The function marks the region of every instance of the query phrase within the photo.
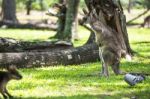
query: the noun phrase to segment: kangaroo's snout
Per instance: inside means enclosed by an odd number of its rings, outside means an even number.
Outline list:
[[[20,72],[16,70],[18,69],[14,66],[10,66],[8,69],[8,71],[11,75],[11,79],[15,79],[18,80],[22,79],[22,75],[19,73]]]
[[[22,75],[18,75],[17,80],[19,80],[23,78]]]
[[[22,79],[22,75],[18,73],[19,74],[12,74],[12,79],[14,79],[18,80]]]
[[[22,76],[19,72],[19,70],[18,72],[16,66],[12,65],[6,68],[8,70],[6,71],[0,71],[0,93],[3,95],[4,99],[12,99],[13,97],[8,91],[6,87],[8,82],[11,80],[18,80],[22,79]]]

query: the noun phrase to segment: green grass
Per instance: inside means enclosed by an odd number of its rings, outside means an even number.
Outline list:
[[[8,37],[17,39],[27,41],[31,41],[42,40],[40,41],[47,40],[51,35],[52,37],[55,33],[51,31],[45,30],[40,30],[36,31],[38,30],[23,29],[0,29],[0,37]]]
[[[4,37],[13,38],[25,41],[49,41],[52,39],[48,39],[53,36],[54,36],[56,32],[47,30],[36,30],[32,29],[34,30],[30,29],[0,29],[0,37]],[[90,32],[85,29],[86,28],[80,27],[78,31],[79,37],[80,40],[74,42],[74,46],[80,46],[84,44],[84,42],[85,44],[89,36]]]
[[[115,76],[110,67],[109,70],[111,75],[109,79],[102,77],[99,76],[99,71],[100,73],[101,67],[100,62],[96,62],[94,63],[90,63],[78,65],[66,66],[58,66],[38,68],[23,69],[19,69],[23,76],[23,79],[19,81],[13,81],[9,82],[8,87],[9,90],[11,94],[19,98],[26,99],[129,99],[133,98],[140,99],[149,99],[150,95],[150,76],[146,77],[146,80],[142,83],[140,83],[135,86],[131,87],[123,80],[124,76],[123,75]],[[128,30],[130,39],[131,47],[132,45],[133,50],[137,52],[133,58],[132,62],[127,62],[124,58],[121,62],[121,68],[123,71],[132,72],[142,72],[149,73],[150,67],[150,29],[129,28]],[[12,37],[24,40],[29,40],[34,41],[35,39],[42,40],[47,40],[48,37],[54,35],[54,33],[49,31],[24,30],[14,30],[10,29],[8,30],[0,30],[0,36],[6,37]],[[89,33],[84,31],[85,30],[81,28],[79,31],[82,40],[75,42],[75,45],[78,46],[83,45],[86,40],[88,37]],[[84,34],[86,33],[87,35]],[[34,37],[36,38],[31,38]]]

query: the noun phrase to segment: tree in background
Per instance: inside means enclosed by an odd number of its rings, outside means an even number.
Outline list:
[[[77,15],[78,11],[79,3],[80,0],[68,0],[67,3],[68,3],[68,7],[66,15],[65,27],[63,33],[63,39],[69,41],[71,41],[73,38],[73,34],[76,34],[77,30],[77,21],[78,23]]]
[[[56,35],[53,37],[55,38],[67,41],[69,41],[69,42],[73,40],[74,38],[75,40],[74,35],[77,34],[77,27],[78,21],[77,16],[79,5],[79,1],[81,0],[59,0],[59,3],[54,5],[55,8],[56,6],[59,10],[59,11],[56,16],[58,17],[58,29]]]
[[[44,0],[39,0],[39,4],[42,11],[46,10],[48,8],[47,5]]]
[[[132,0],[129,0],[128,4],[128,8],[127,9],[130,14],[132,4]]]
[[[16,15],[16,4],[15,0],[3,0],[2,3],[2,19],[3,21],[7,21],[15,23],[19,22],[18,21]]]
[[[26,3],[27,16],[28,15],[30,15],[30,12],[33,8],[32,4],[35,2],[38,2],[39,7],[40,5],[40,10],[43,11],[47,9],[47,4],[43,1],[45,0],[27,0]]]
[[[131,3],[129,8],[128,6],[128,9],[131,9],[131,5],[134,6],[135,3],[139,4],[146,8],[146,10],[137,16],[127,22],[127,24],[130,24],[135,20],[141,17],[147,13],[149,12],[150,8],[150,0],[138,1],[134,1],[130,0],[129,4],[130,3]],[[142,23],[141,25],[142,27],[144,23]],[[146,16],[146,18],[147,18],[147,17]],[[145,20],[145,19],[144,18],[144,20]]]
[[[26,3],[27,15],[30,15],[30,12],[32,8],[32,4],[34,0],[27,0]]]
[[[107,28],[107,30],[110,30],[111,28],[112,34],[113,35],[114,35],[118,41],[123,51],[124,49],[130,56],[132,53],[132,51],[130,47],[127,31],[126,26],[126,20],[125,16],[123,12],[123,9],[120,2],[115,0],[111,1],[109,0],[99,0],[101,1],[93,0],[85,0],[87,6],[89,11],[89,14],[93,12],[95,12],[96,16],[100,19],[95,19],[95,17],[92,17],[91,21],[92,20],[96,20],[97,22],[99,21],[101,23],[105,24]],[[91,25],[92,25],[98,28],[98,27],[100,28],[104,28],[106,27],[99,26],[95,26],[95,24],[91,23]],[[103,14],[100,14],[101,13]],[[102,20],[104,21],[101,21]],[[114,31],[116,32],[113,32]]]
[[[55,36],[52,38],[62,39],[63,32],[65,27],[65,21],[67,8],[66,5],[66,0],[59,0],[58,3],[54,4],[53,6],[54,10],[55,8],[58,9],[58,13],[55,15],[52,13],[52,15],[53,15],[57,17],[58,17],[58,25],[57,32]]]
[[[150,10],[150,0],[145,0],[144,4],[148,10],[149,8]]]

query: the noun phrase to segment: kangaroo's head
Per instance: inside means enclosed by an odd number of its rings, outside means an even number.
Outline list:
[[[12,65],[7,68],[7,69],[10,74],[10,78],[13,79],[18,80],[22,79],[22,75],[18,72],[16,66]]]

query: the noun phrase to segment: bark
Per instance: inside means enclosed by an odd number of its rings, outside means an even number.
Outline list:
[[[129,54],[133,53],[132,52],[132,51],[129,44],[128,36],[126,26],[126,19],[124,14],[123,11],[121,4],[115,0],[111,1],[107,0],[95,1],[97,0],[85,0],[87,6],[89,11],[89,13],[93,13],[96,15],[90,20],[95,20],[95,18],[95,17],[99,17],[99,19],[96,19],[98,21],[104,25],[101,25],[105,27],[99,27],[99,28],[103,29],[101,28],[107,28],[107,31],[108,29],[110,33],[111,31],[111,35],[115,36],[116,40],[120,45],[123,50],[124,50]],[[96,27],[98,28],[98,26]]]
[[[59,0],[59,4],[62,6],[57,6],[59,9],[59,11],[57,15],[56,15],[58,18],[58,27],[56,35],[52,38],[62,39],[63,32],[65,27],[65,21],[67,8],[66,7],[66,1],[64,0]]]
[[[66,16],[65,26],[62,37],[63,37],[63,40],[71,41],[72,39],[73,30],[75,27],[75,23],[76,25],[75,21],[76,23],[77,14],[79,3],[80,0],[68,0],[67,2],[68,4]]]
[[[76,14],[75,18],[76,16],[74,23],[73,23],[72,36],[72,40],[79,40],[78,27],[78,19]],[[78,6],[77,8],[79,8]],[[77,10],[77,12],[78,12],[78,11]]]
[[[20,68],[33,67],[49,66],[58,65],[64,65],[79,64],[89,62],[94,62],[98,60],[99,58],[98,52],[98,48],[97,45],[93,44],[89,44],[81,47],[75,48],[71,48],[66,50],[62,50],[53,52],[28,52],[10,53],[0,53],[0,66],[2,67],[7,66],[11,64],[18,65],[16,66]]]
[[[1,45],[0,50],[0,52],[21,52],[28,51],[26,52],[33,51],[39,51],[37,52],[44,51],[49,51],[62,50],[74,47],[72,45],[68,43],[63,41],[47,42],[46,41],[40,42],[30,42],[20,41],[10,38],[0,38],[0,47]]]
[[[127,0],[129,1],[128,4],[128,8],[127,9],[129,14],[131,12],[132,2],[132,0]]]
[[[31,12],[33,0],[28,0],[27,2],[26,0],[26,5],[27,15],[30,15],[30,10]]]
[[[4,21],[8,21],[16,23],[18,22],[16,15],[16,4],[15,0],[3,0],[2,3],[2,16],[3,14],[2,19]]]
[[[115,11],[118,13],[116,19],[116,24],[118,32],[119,35],[120,33],[122,38],[123,37],[121,41],[123,41],[120,43],[124,44],[124,47],[127,52],[129,55],[133,54],[133,52],[130,46],[129,41],[127,30],[126,25],[126,17],[123,12],[123,9],[119,0],[118,5],[118,6],[121,11]]]
[[[78,27],[78,16],[79,4],[80,0],[75,2],[77,3],[75,6],[75,17],[74,15],[75,18],[73,23],[72,32],[72,40],[79,40]]]

